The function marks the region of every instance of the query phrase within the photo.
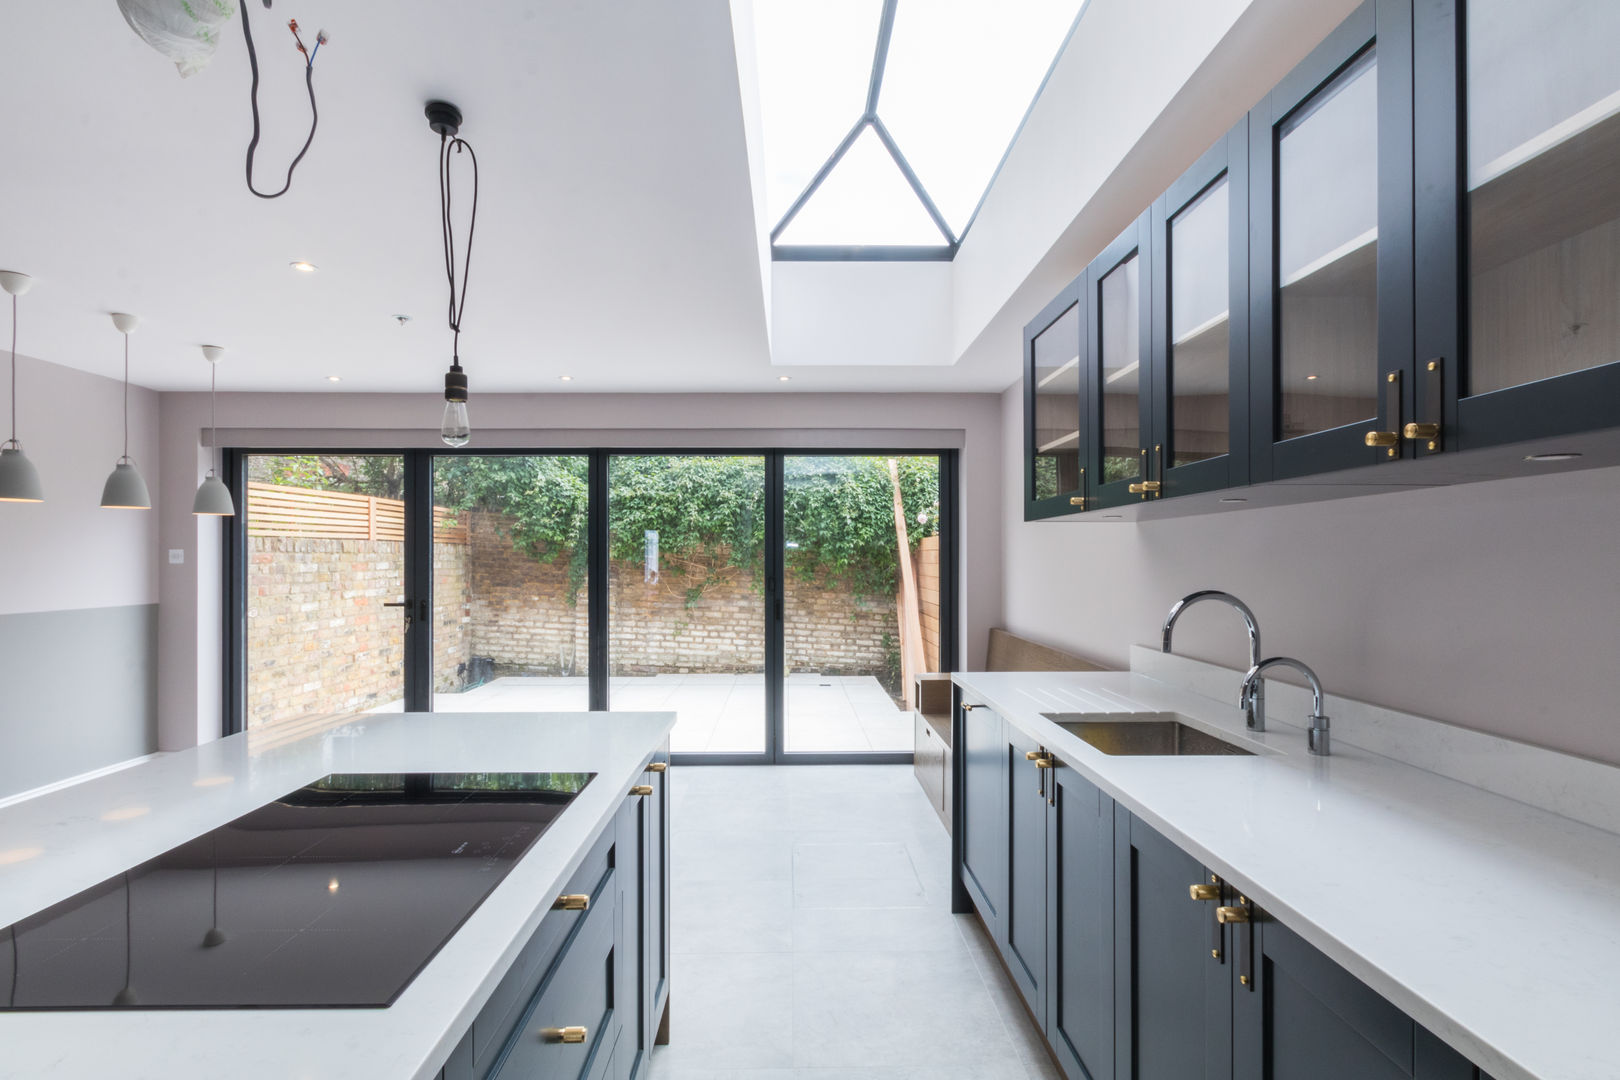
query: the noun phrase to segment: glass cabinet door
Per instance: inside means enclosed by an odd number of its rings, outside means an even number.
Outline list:
[[[1151,323],[1148,299],[1148,235],[1151,215],[1144,214],[1094,261],[1088,271],[1087,300],[1090,311],[1088,342],[1088,389],[1094,400],[1092,445],[1093,497],[1087,506],[1105,507],[1152,497],[1159,483],[1148,476],[1156,463],[1149,455],[1151,373],[1150,362]]]
[[[1399,436],[1388,433],[1404,416],[1411,364],[1411,147],[1410,50],[1399,47],[1411,34],[1411,15],[1403,4],[1367,2],[1342,24],[1250,114],[1254,230],[1253,387],[1254,480],[1278,479],[1373,463],[1398,455]]]
[[[1436,449],[1461,449],[1620,425],[1620,66],[1614,62],[1614,43],[1620,39],[1620,5],[1610,0],[1457,0],[1420,9],[1416,34],[1418,61],[1420,178],[1463,179],[1453,205],[1420,206],[1419,266],[1432,246],[1461,253],[1455,275],[1464,282],[1459,304],[1449,306],[1460,324],[1460,341],[1447,339],[1444,324],[1430,337],[1420,322],[1419,379],[1435,363],[1438,402],[1419,402],[1420,419],[1437,425]],[[1463,88],[1463,130],[1455,137],[1457,74]],[[1434,259],[1434,275],[1419,273],[1420,290],[1445,273],[1444,259]],[[1446,307],[1444,298],[1419,294],[1419,311]],[[1445,232],[1447,211],[1461,223],[1456,236]],[[1431,238],[1421,232],[1431,215],[1439,224]],[[1459,371],[1445,370],[1455,355],[1465,360]]]
[[[1084,389],[1081,378],[1084,311],[1079,281],[1064,290],[1025,330],[1026,520],[1080,511],[1085,505]]]
[[[1165,496],[1211,490],[1247,482],[1248,313],[1247,308],[1247,125],[1245,121],[1215,145],[1159,199],[1154,212],[1154,356],[1153,445],[1162,446]]]

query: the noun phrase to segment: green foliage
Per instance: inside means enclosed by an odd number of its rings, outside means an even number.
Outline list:
[[[403,459],[396,455],[267,455],[249,457],[248,476],[250,480],[307,489],[337,491],[394,499],[401,498],[403,490]]]
[[[704,585],[729,571],[759,567],[764,547],[764,462],[759,457],[620,455],[610,463],[610,557],[633,564],[643,561],[646,531],[658,531],[661,573],[689,577],[696,583],[686,589],[688,607],[700,601]],[[788,568],[808,581],[827,575],[849,581],[859,593],[875,596],[894,595],[897,567],[892,486],[886,457],[806,456],[789,459],[784,502]],[[514,546],[547,563],[568,555],[571,603],[584,582],[588,497],[584,456],[487,457],[455,456],[436,460],[435,501],[454,510],[483,509],[509,515]],[[910,547],[938,531],[938,462],[932,457],[896,458]]]

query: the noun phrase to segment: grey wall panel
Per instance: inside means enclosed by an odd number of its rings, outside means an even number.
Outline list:
[[[156,750],[157,717],[156,698],[157,604],[145,604],[61,611],[0,615],[0,797],[12,794]]]

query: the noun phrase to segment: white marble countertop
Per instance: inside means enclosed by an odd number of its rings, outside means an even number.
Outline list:
[[[389,1008],[378,1009],[153,1010],[0,1013],[0,1078],[145,1078],[230,1077],[234,1080],[433,1077],[562,887],[617,810],[625,793],[674,725],[673,712],[593,714],[375,714],[286,743],[270,732],[232,736],[0,809],[0,927],[10,924],[329,773],[347,771],[592,771],[597,774]]]
[[[1345,744],[1326,759],[1307,754],[1302,728],[1277,726],[1250,736],[1235,705],[1196,695],[1136,673],[1107,673],[967,673],[954,676],[968,702],[983,702],[1232,884],[1498,1080],[1612,1080],[1620,1075],[1620,1054],[1614,1031],[1620,1008],[1620,836]],[[1258,751],[1253,757],[1109,757],[1040,715],[1049,712],[1142,712],[1179,712],[1197,725]]]

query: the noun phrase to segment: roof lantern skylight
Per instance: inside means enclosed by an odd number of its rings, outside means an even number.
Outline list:
[[[951,258],[1084,6],[1083,0],[1023,0],[1001,5],[977,0],[817,0],[813,3],[765,0],[752,8],[761,102],[767,205],[775,257],[872,257]]]

